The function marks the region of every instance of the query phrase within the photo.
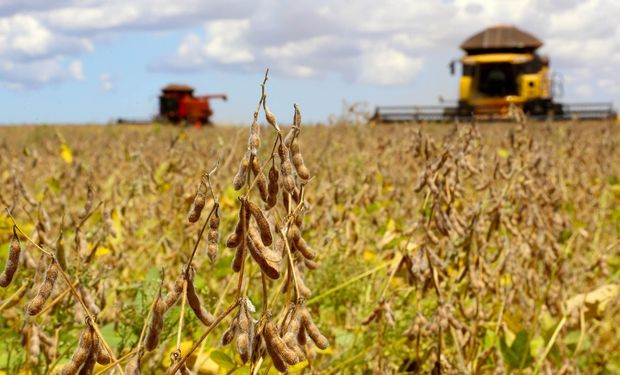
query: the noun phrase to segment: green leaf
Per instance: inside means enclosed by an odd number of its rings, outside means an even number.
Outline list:
[[[145,276],[144,281],[147,284],[151,284],[151,283],[155,285],[159,284],[159,282],[161,275],[161,268],[157,267],[150,267]]]
[[[235,362],[225,353],[223,351],[215,350],[210,353],[210,358],[221,367],[227,370],[229,370],[235,368],[236,366]]]
[[[486,330],[484,338],[484,342],[483,346],[485,350],[495,345],[496,341],[496,335],[494,331],[489,329],[490,330]]]
[[[101,327],[101,333],[106,341],[110,346],[110,347],[115,348],[121,343],[122,339],[122,337],[116,332],[114,328],[115,324],[113,322]]]
[[[512,369],[522,369],[527,367],[532,363],[533,359],[530,353],[529,338],[526,330],[520,330],[515,337],[510,347],[508,347],[504,334],[500,338],[500,350],[505,361]]]
[[[59,193],[61,189],[60,182],[57,178],[53,177],[52,177],[47,180],[47,185],[50,189],[51,191],[55,193]]]
[[[335,336],[336,346],[344,351],[350,349],[353,345],[355,341],[355,334],[352,333],[345,330],[335,329]]]

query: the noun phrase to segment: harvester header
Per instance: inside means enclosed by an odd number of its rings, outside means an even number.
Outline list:
[[[459,94],[457,106],[378,106],[372,120],[379,122],[389,122],[470,119],[473,117],[492,120],[509,118],[512,106],[520,107],[526,115],[533,118],[572,119],[602,119],[616,117],[611,103],[592,103],[564,104],[554,101],[554,91],[561,91],[561,84],[557,77],[555,83],[551,78],[548,58],[536,52],[544,43],[534,36],[513,26],[505,25],[498,25],[486,29],[466,39],[460,46],[465,53],[464,57],[449,64],[453,75],[456,63],[461,63],[462,73],[459,82]]]

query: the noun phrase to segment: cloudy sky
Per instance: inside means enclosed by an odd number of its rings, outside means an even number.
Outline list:
[[[271,68],[269,85],[270,103],[276,115],[290,117],[293,102],[299,103],[306,119],[320,121],[342,110],[343,102],[366,102],[370,108],[378,104],[437,104],[439,96],[456,99],[458,78],[449,75],[448,62],[461,55],[458,45],[470,35],[490,25],[501,23],[513,24],[538,36],[545,42],[542,52],[550,56],[552,69],[563,74],[565,93],[562,101],[612,101],[620,105],[620,1],[612,0],[335,0],[259,1],[200,0],[0,0],[0,123],[106,122],[118,117],[147,118],[156,112],[158,89],[169,82],[189,83],[200,93],[227,93],[230,101],[214,103],[216,121],[241,123],[249,119],[259,93],[258,85],[265,68]]]

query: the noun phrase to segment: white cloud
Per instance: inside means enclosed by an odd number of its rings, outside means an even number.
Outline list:
[[[589,85],[592,94],[620,86],[620,77],[615,74],[620,68],[620,27],[613,15],[620,14],[620,2],[613,0],[525,0],[521,1],[443,0],[416,1],[404,0],[357,0],[353,1],[321,0],[300,0],[284,4],[277,0],[177,0],[0,0],[0,79],[26,86],[65,79],[83,79],[82,68],[66,62],[94,50],[101,36],[148,30],[185,30],[175,50],[162,52],[163,58],[151,65],[161,70],[197,70],[214,68],[231,71],[261,71],[267,66],[287,76],[306,78],[329,74],[339,75],[349,81],[370,84],[410,85],[435,64],[446,64],[446,55],[458,55],[458,45],[471,34],[489,25],[500,23],[511,23],[531,32],[545,41],[544,52],[550,55],[553,69],[565,72],[574,92],[586,93],[585,85]],[[17,65],[46,67],[31,80]],[[604,85],[597,84],[601,80],[612,80]]]
[[[12,17],[0,19],[0,51],[5,53],[10,52],[17,54],[22,54],[27,56],[40,55],[46,54],[51,44],[52,38],[51,32],[42,25],[37,19],[32,16],[22,15],[17,15]]]
[[[400,84],[404,82],[412,82],[421,69],[423,64],[423,59],[410,56],[395,49],[383,47],[377,48],[370,48],[363,54],[360,72],[358,76],[358,80],[363,83],[390,85]]]
[[[50,57],[52,58],[38,59],[33,61],[14,63],[7,61],[3,62],[0,66],[0,83],[5,87],[19,89],[37,88],[46,84],[60,82],[69,79],[80,79],[81,69],[81,64],[78,60],[67,63],[65,58],[59,57]]]
[[[73,60],[68,66],[68,70],[72,78],[76,80],[82,80],[84,79],[83,68],[82,64],[80,60]]]
[[[603,78],[605,79],[601,79],[597,80],[597,86],[606,92],[613,95],[620,95],[620,82],[611,78]]]
[[[99,76],[99,79],[102,91],[107,92],[112,91],[114,88],[113,80],[112,76],[108,73],[104,73]]]
[[[575,93],[580,97],[590,97],[593,95],[593,91],[592,87],[588,84],[579,84],[575,89]]]
[[[250,24],[249,19],[240,19],[238,20],[222,20],[209,23],[207,27],[207,33],[210,37],[204,47],[205,55],[221,64],[233,64],[253,62],[255,58],[252,53],[244,42],[243,37],[249,30]]]
[[[167,57],[159,68],[190,69],[195,70],[213,68],[247,71],[260,71],[266,66],[289,76],[305,78],[335,72],[350,81],[372,84],[410,85],[422,71],[436,63],[446,64],[434,59],[451,53],[458,55],[457,46],[469,36],[488,25],[500,23],[514,24],[536,35],[546,43],[543,52],[551,56],[552,68],[561,70],[576,80],[573,93],[579,84],[584,85],[587,80],[602,78],[597,68],[609,65],[610,59],[619,68],[620,61],[611,57],[620,55],[620,28],[607,14],[620,14],[620,4],[610,0],[568,0],[480,1],[468,0],[413,2],[405,0],[387,0],[377,4],[375,0],[359,0],[352,2],[302,0],[282,6],[275,0],[262,0],[245,18],[234,20],[218,20],[206,22],[205,32],[188,34],[180,43],[176,53]],[[586,69],[591,76],[575,77],[574,69]]]
[[[79,80],[83,79],[83,71],[81,62],[77,59],[67,63],[66,54],[70,54],[90,51],[94,50],[94,45],[88,40],[79,36],[64,35],[56,33],[45,25],[40,19],[33,15],[17,14],[6,17],[0,17],[0,59],[3,63],[0,67],[0,80],[5,87],[22,89],[32,87],[38,87],[45,84],[70,79]]]
[[[255,7],[248,1],[237,1],[215,0],[206,1],[198,0],[181,0],[177,1],[161,0],[137,0],[129,1],[123,0],[87,1],[73,0],[70,5],[58,7],[40,16],[55,28],[68,31],[72,30],[93,33],[104,30],[136,30],[153,29],[157,30],[179,28],[210,19],[232,18],[247,14]]]
[[[0,0],[0,79],[4,87],[19,88],[38,87],[47,83],[84,79],[82,64],[78,59],[67,64],[67,58],[76,57],[94,50],[96,41],[112,32],[119,33],[137,30],[155,30],[184,28],[188,26],[197,25],[205,20],[226,16],[237,16],[247,13],[251,7],[247,4],[237,4],[222,0],[182,0],[178,1],[158,0],[108,0],[104,1],[92,0]],[[26,74],[32,69],[32,74]]]

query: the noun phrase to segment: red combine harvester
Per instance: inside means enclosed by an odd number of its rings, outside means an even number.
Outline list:
[[[160,118],[164,119],[174,124],[190,124],[199,126],[211,124],[210,119],[213,113],[210,104],[210,99],[220,99],[227,100],[226,95],[220,94],[197,96],[193,96],[194,90],[191,86],[175,84],[171,84],[162,88],[162,93],[159,98],[160,100],[159,114]]]

